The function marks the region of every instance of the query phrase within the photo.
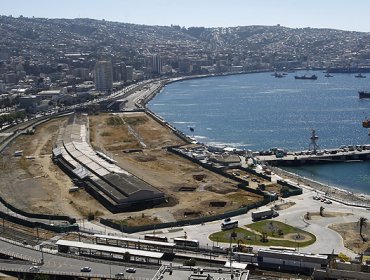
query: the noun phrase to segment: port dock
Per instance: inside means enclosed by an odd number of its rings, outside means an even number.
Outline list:
[[[276,153],[255,155],[255,159],[259,162],[264,162],[274,166],[295,166],[311,164],[325,163],[342,162],[346,162],[361,161],[370,160],[370,145],[358,145],[354,146],[343,146],[337,149],[319,150],[314,150],[282,153]]]

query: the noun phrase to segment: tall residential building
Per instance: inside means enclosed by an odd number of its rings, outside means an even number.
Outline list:
[[[152,56],[152,72],[155,74],[160,74],[162,71],[162,61],[160,55],[156,54]]]
[[[116,81],[124,81],[124,83],[127,79],[126,74],[126,64],[123,62],[119,63],[117,63],[113,65],[113,80]]]
[[[95,72],[94,76],[95,86],[97,91],[108,91],[112,90],[113,86],[113,74],[112,63],[109,61],[98,61],[95,66],[94,72]]]
[[[134,77],[133,79],[134,68],[131,66],[126,66],[126,80],[129,81],[133,81]]]

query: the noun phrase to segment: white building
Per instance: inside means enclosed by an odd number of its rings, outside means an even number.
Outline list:
[[[94,76],[95,86],[97,91],[108,91],[112,90],[113,86],[113,72],[112,63],[109,61],[100,61],[96,63],[94,71]]]

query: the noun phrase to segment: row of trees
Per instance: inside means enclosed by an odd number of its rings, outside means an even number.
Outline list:
[[[19,104],[19,96],[13,97],[15,98],[9,98],[8,96],[0,100],[0,108],[3,108],[12,107],[18,104]]]
[[[17,111],[19,112],[14,112],[7,114],[0,115],[0,127],[1,129],[4,125],[11,124],[14,122],[19,123],[17,122],[22,122],[24,121],[26,117],[26,113],[23,111]]]

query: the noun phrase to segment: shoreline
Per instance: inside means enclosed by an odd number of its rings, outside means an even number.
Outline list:
[[[331,200],[347,205],[358,207],[370,208],[370,195],[364,194],[354,191],[350,191],[343,188],[336,187],[327,185],[321,182],[310,179],[299,175],[295,173],[292,173],[276,167],[272,168],[270,167],[276,174],[284,179],[291,181],[295,185],[321,193],[325,197]],[[188,76],[180,77],[173,79],[168,79],[162,82],[161,86],[147,96],[142,102],[140,107],[144,108],[148,112],[156,117],[157,119],[162,121],[162,124],[166,126],[173,131],[182,136],[181,138],[187,138],[187,140],[191,140],[190,136],[183,133],[147,107],[147,105],[157,94],[161,92],[164,87],[168,84],[180,81],[203,78],[213,77],[256,73],[256,71],[250,71],[252,72],[235,73],[231,73],[216,75],[212,74],[208,75]],[[257,72],[272,72],[267,70]]]
[[[312,191],[316,191],[316,193],[322,197],[347,205],[352,206],[366,208],[370,208],[370,196],[365,194],[360,193],[347,190],[342,188],[326,185],[322,183],[287,171],[277,167],[269,167],[275,174],[281,177],[285,180],[288,180],[294,184]]]

